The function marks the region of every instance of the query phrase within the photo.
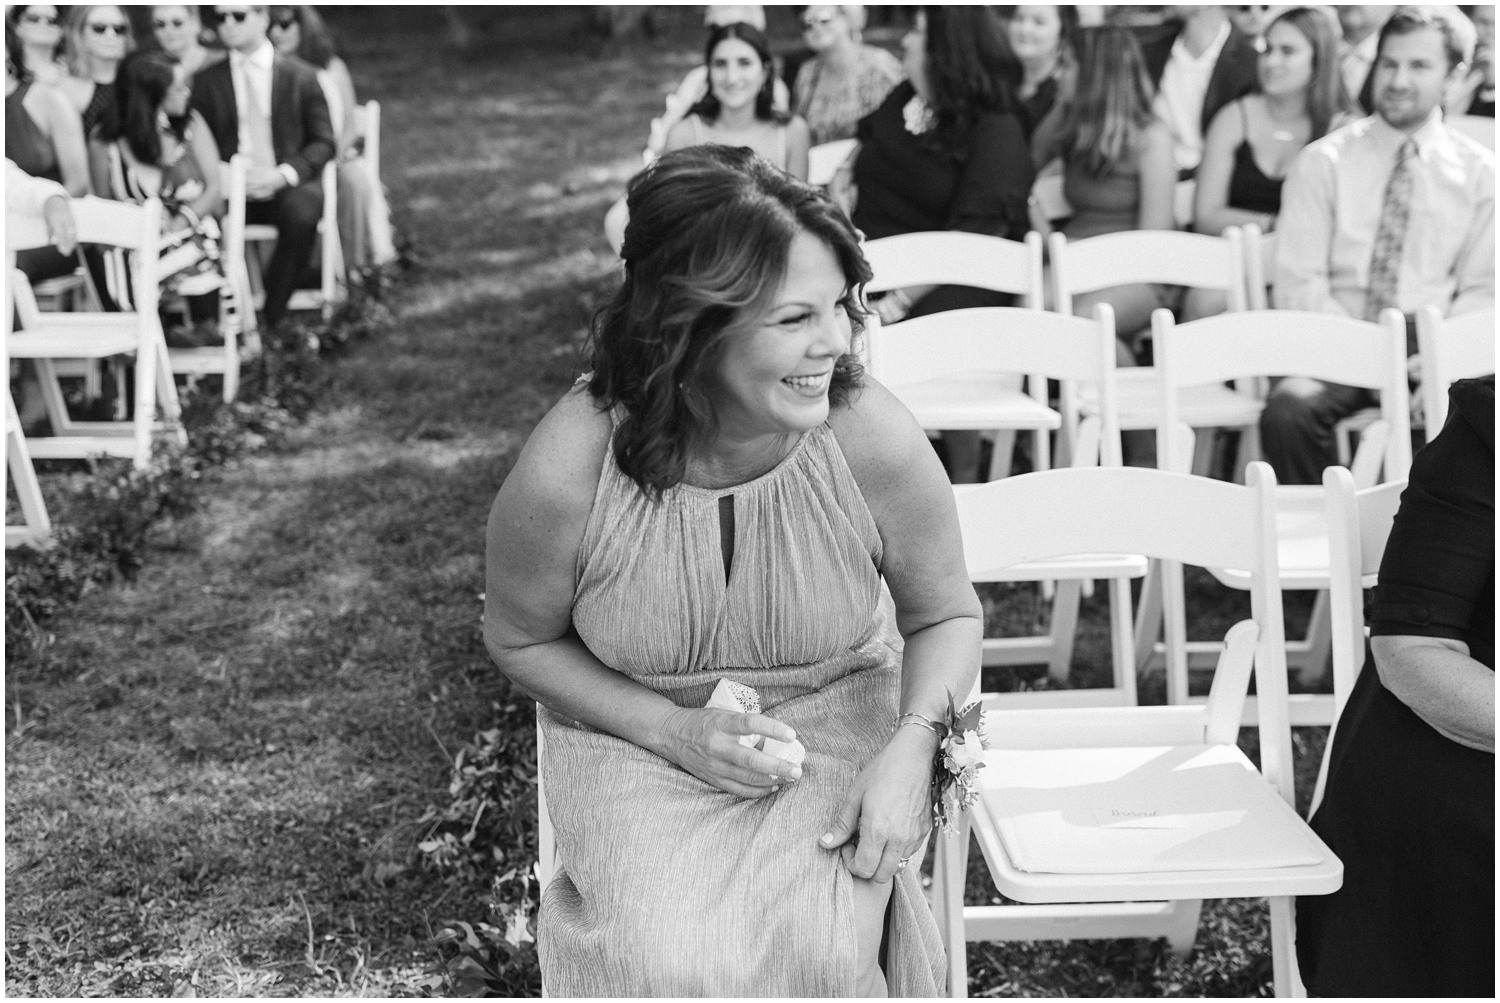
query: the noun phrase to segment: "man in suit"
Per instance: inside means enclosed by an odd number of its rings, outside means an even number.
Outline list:
[[[1375,112],[1374,92],[1374,67],[1380,29],[1396,9],[1395,5],[1338,5],[1336,9],[1342,36],[1340,44],[1340,71],[1348,94],[1355,99],[1366,114]]]
[[[204,68],[194,76],[191,107],[203,116],[225,161],[237,153],[247,155],[247,223],[275,225],[278,229],[276,249],[265,271],[265,320],[273,327],[281,318],[314,246],[322,210],[321,171],[334,154],[336,141],[327,104],[313,68],[297,59],[278,55],[268,37],[269,19],[267,6],[218,5],[215,9],[219,35],[230,51],[230,58]]]
[[[1174,156],[1182,180],[1194,176],[1202,156],[1203,138],[1215,114],[1227,104],[1249,92],[1255,84],[1257,55],[1253,40],[1232,27],[1223,5],[1176,5],[1166,23],[1143,30],[1139,37],[1146,68],[1157,91],[1155,110],[1172,131]]]

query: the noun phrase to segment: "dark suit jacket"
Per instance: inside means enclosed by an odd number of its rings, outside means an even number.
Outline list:
[[[318,178],[325,164],[335,155],[336,141],[326,101],[313,67],[299,60],[277,54],[273,59],[271,127],[274,152],[277,162],[292,165],[302,183]],[[191,107],[202,114],[217,144],[221,159],[227,161],[238,151],[238,115],[229,58],[224,59],[202,69],[193,77]]]
[[[1215,114],[1227,104],[1250,92],[1257,82],[1257,53],[1250,38],[1232,27],[1231,32],[1221,51],[1210,78],[1200,123],[1205,135]],[[1158,88],[1175,42],[1183,27],[1181,21],[1171,21],[1141,29],[1137,35],[1152,84]]]

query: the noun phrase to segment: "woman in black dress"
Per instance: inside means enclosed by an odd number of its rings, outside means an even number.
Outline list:
[[[1314,996],[1493,996],[1495,983],[1494,658],[1495,581],[1494,542],[1494,376],[1453,384],[1450,418],[1439,436],[1417,454],[1384,555],[1370,615],[1371,654],[1336,728],[1325,797],[1310,824],[1345,863],[1344,885],[1332,895],[1297,900],[1297,953],[1304,983]]]
[[[857,128],[859,146],[833,183],[836,199],[853,184],[853,223],[869,239],[911,232],[959,230],[1021,240],[1029,228],[1027,204],[1035,173],[1015,96],[1022,72],[996,15],[985,6],[922,7],[903,43],[903,64],[908,77]],[[1009,305],[1009,296],[979,289],[944,285],[895,290],[872,304],[884,323],[963,307]],[[978,470],[978,432],[944,433],[944,443],[954,481],[975,480]]]

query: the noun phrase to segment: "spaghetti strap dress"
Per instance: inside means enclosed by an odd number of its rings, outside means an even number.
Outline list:
[[[818,846],[858,773],[886,744],[899,700],[900,640],[879,570],[882,548],[876,527],[829,425],[805,433],[788,457],[764,476],[720,491],[679,484],[653,503],[619,470],[609,449],[578,555],[573,625],[581,640],[606,664],[686,708],[703,706],[722,677],[755,687],[767,715],[791,725],[806,748],[803,778],[762,799],[744,799],[721,791],[649,751],[540,708],[541,766],[562,869],[543,892],[537,940],[546,990],[552,996],[848,996],[856,990],[857,951],[852,878],[839,855]],[[884,969],[892,996],[939,996],[945,987],[944,951],[915,867],[896,874],[887,918]],[[721,551],[720,514],[725,497],[732,499],[734,545],[727,573]]]
[[[1264,213],[1274,216],[1279,214],[1282,187],[1284,179],[1268,176],[1259,167],[1249,140],[1249,128],[1247,114],[1243,100],[1237,102],[1242,119],[1242,133],[1245,137],[1234,151],[1234,160],[1229,185],[1227,203],[1230,207],[1252,212]]]

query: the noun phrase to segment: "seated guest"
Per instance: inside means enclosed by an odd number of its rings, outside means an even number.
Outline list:
[[[868,239],[921,231],[959,230],[1021,240],[1029,228],[1027,204],[1035,173],[1014,92],[1022,74],[997,16],[985,6],[933,6],[920,9],[902,42],[906,79],[858,127],[859,146],[834,181],[836,197],[856,196],[852,220]],[[964,307],[1008,304],[1009,296],[954,285],[895,290],[879,300],[875,306],[884,323]],[[974,481],[979,474],[979,438],[976,432],[946,432],[942,435],[953,480]]]
[[[1225,5],[1232,27],[1250,41],[1257,52],[1264,52],[1266,43],[1266,31],[1278,10],[1277,5]]]
[[[709,93],[692,108],[687,117],[672,127],[667,136],[666,151],[707,144],[748,147],[777,167],[802,181],[807,179],[810,136],[805,120],[774,111],[773,89],[776,78],[767,37],[751,25],[740,23],[714,28],[710,34],[704,57],[710,83]]]
[[[1173,139],[1173,154],[1180,178],[1192,177],[1201,160],[1204,135],[1217,112],[1229,102],[1248,93],[1255,83],[1257,53],[1252,40],[1233,28],[1223,5],[1178,5],[1172,8],[1173,18],[1161,26],[1142,31],[1140,41],[1148,78],[1155,89],[1155,112],[1170,129]]]
[[[167,317],[185,300],[191,324],[185,329],[169,324],[166,329],[167,342],[175,347],[197,347],[223,343],[225,333],[218,329],[220,292],[233,289],[224,272],[217,215],[224,209],[217,148],[202,116],[188,109],[190,89],[185,72],[160,53],[136,53],[126,58],[117,81],[117,111],[104,119],[89,142],[95,189],[107,197],[139,204],[156,197],[163,205],[162,276],[162,310]],[[129,302],[128,284],[121,282],[110,291],[117,302]]]
[[[1347,93],[1353,98],[1366,115],[1375,111],[1373,95],[1373,73],[1380,30],[1385,21],[1396,10],[1396,5],[1337,5],[1336,10],[1341,29],[1340,66]]]
[[[1495,9],[1494,4],[1479,4],[1464,7],[1478,35],[1472,67],[1468,77],[1449,102],[1445,102],[1446,109],[1453,114],[1466,114],[1491,118],[1495,118],[1495,72],[1494,49]]]
[[[1064,194],[1074,211],[1062,232],[1070,240],[1123,231],[1174,229],[1173,194],[1177,179],[1169,128],[1152,113],[1152,92],[1135,35],[1123,26],[1105,25],[1080,30],[1078,72],[1074,96],[1060,112],[1055,140],[1043,133],[1037,137],[1039,156],[1047,159],[1060,154],[1064,165]],[[1176,307],[1178,288],[1153,283],[1111,287],[1073,297],[1073,310],[1078,316],[1092,317],[1096,303],[1110,303],[1115,313],[1120,365],[1136,365],[1133,345],[1138,335],[1149,329],[1151,312],[1159,307]]]
[[[865,18],[864,5],[809,5],[802,13],[803,37],[813,55],[799,66],[793,91],[795,112],[808,123],[813,145],[853,137],[859,120],[875,109],[904,75],[899,60],[884,49],[864,44],[860,40]]]
[[[1005,23],[1010,46],[1022,68],[1022,79],[1017,92],[1022,119],[1028,135],[1033,135],[1038,126],[1059,102],[1060,97],[1065,100],[1076,72],[1075,40],[1080,26],[1078,11],[1074,5],[1017,5],[1010,8]]]
[[[338,215],[341,249],[346,267],[352,271],[394,260],[395,248],[384,193],[378,190],[362,157],[364,138],[352,77],[346,64],[337,56],[330,31],[313,5],[272,6],[270,36],[279,54],[297,57],[314,67],[328,105],[332,126],[338,138]]]
[[[230,58],[208,66],[193,77],[191,107],[202,116],[215,140],[221,161],[243,151],[247,156],[247,222],[273,224],[279,229],[275,250],[265,270],[265,319],[272,326],[281,320],[298,280],[308,264],[322,210],[321,171],[335,153],[336,140],[325,99],[314,70],[300,60],[278,55],[268,38],[269,20],[266,6],[221,5],[216,8],[220,36],[230,51]]]
[[[115,95],[114,83],[119,65],[126,55],[136,48],[131,23],[123,8],[115,5],[81,5],[70,8],[67,15],[64,54],[69,72],[57,85],[81,119],[83,133],[86,139],[111,110]]]
[[[32,80],[40,84],[55,85],[68,73],[63,58],[64,34],[61,11],[56,5],[10,5],[7,11],[7,24],[15,30],[24,50],[24,62],[17,67],[30,73]]]
[[[1370,654],[1335,728],[1324,798],[1310,824],[1345,865],[1342,886],[1331,895],[1299,898],[1296,907],[1296,946],[1301,975],[1310,995],[1325,997],[1493,997],[1495,984],[1495,385],[1493,376],[1452,385],[1450,418],[1438,436],[1416,454],[1383,556],[1370,608]]]
[[[207,65],[225,58],[224,53],[203,44],[204,31],[197,5],[153,5],[151,17],[154,37],[157,43],[173,62],[181,66],[189,78]]]
[[[77,249],[77,231],[66,189],[54,180],[29,174],[7,158],[4,187],[7,230],[17,221],[31,217],[42,216],[50,242],[48,247],[27,249],[18,253],[18,267],[25,271],[24,256],[43,251],[54,258],[72,262]],[[21,371],[20,360],[12,360],[8,377],[19,386],[15,401],[21,426],[27,436],[42,434],[48,423],[40,388],[33,375]]]
[[[1446,86],[1463,76],[1474,41],[1469,23],[1435,8],[1406,8],[1391,17],[1381,29],[1373,84],[1377,113],[1338,129],[1307,147],[1294,161],[1283,188],[1273,299],[1278,308],[1321,311],[1375,321],[1385,307],[1395,307],[1407,316],[1410,347],[1411,319],[1420,308],[1433,304],[1449,316],[1495,305],[1494,154],[1444,125],[1440,105]],[[1333,425],[1372,401],[1367,390],[1301,378],[1286,378],[1272,388],[1260,421],[1263,449],[1281,484],[1316,484],[1333,457]]]
[[[968,692],[979,672],[980,608],[964,567],[952,492],[925,437],[893,395],[863,374],[852,352],[862,316],[858,288],[871,277],[854,228],[828,197],[741,149],[707,145],[666,154],[631,181],[622,286],[594,323],[590,372],[541,420],[495,499],[487,531],[486,647],[506,678],[538,702],[548,802],[564,867],[542,892],[537,939],[543,980],[553,996],[941,996],[946,976],[942,941],[921,887],[919,852],[933,825],[928,790],[951,694]],[[742,714],[706,705],[722,678],[759,696]],[[739,742],[751,732],[779,743],[764,749]]]

